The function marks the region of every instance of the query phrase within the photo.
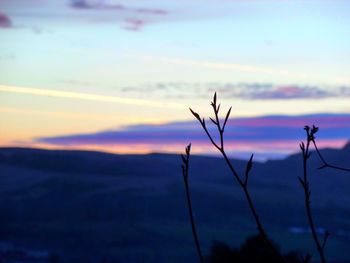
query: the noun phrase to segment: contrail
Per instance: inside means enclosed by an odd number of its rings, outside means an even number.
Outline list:
[[[143,100],[139,99],[127,98],[112,96],[101,95],[90,93],[73,92],[54,90],[48,89],[44,89],[25,87],[12,86],[4,85],[0,85],[0,92],[15,93],[26,94],[40,96],[46,96],[53,97],[66,98],[80,100],[96,101],[101,102],[107,102],[119,104],[124,104],[142,106],[162,108],[164,107],[169,108],[183,109],[188,108],[184,105],[175,103],[168,103],[156,101]]]

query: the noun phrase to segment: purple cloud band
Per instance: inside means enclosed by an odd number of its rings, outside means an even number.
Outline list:
[[[0,28],[10,28],[12,27],[12,23],[9,17],[5,14],[0,11]]]
[[[299,141],[304,139],[305,135],[303,129],[304,125],[315,125],[320,127],[319,139],[321,146],[333,146],[338,147],[350,139],[350,114],[319,114],[315,115],[291,116],[270,116],[250,118],[240,118],[229,120],[225,135],[227,145],[237,153],[243,154],[249,151],[256,152],[258,157],[263,158],[276,157],[277,152],[281,157],[297,150]],[[173,151],[180,152],[186,143],[191,142],[200,149],[200,153],[212,153],[212,150],[204,133],[199,125],[196,121],[191,121],[187,122],[177,122],[158,125],[136,125],[123,128],[125,129],[105,131],[89,134],[79,134],[73,135],[38,138],[35,142],[67,147],[72,146],[83,146],[94,145],[105,146],[108,152],[108,147],[113,147],[119,145],[134,147],[138,147],[141,145],[151,151],[167,151],[167,147]],[[208,122],[209,129],[215,134],[215,130]]]

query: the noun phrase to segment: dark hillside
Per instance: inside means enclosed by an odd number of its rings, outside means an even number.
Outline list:
[[[122,262],[193,262],[195,254],[187,213],[180,167],[181,162],[179,155],[163,154],[135,155],[118,155],[96,152],[29,149],[15,148],[1,148],[0,156],[0,255],[11,248],[27,253],[57,252],[65,262],[98,262],[103,258],[118,260]],[[255,233],[254,225],[240,190],[236,185],[223,160],[214,157],[192,156],[190,184],[192,190],[193,202],[200,237],[207,253],[212,240],[220,240],[237,247],[249,235]],[[307,227],[301,189],[297,178],[300,174],[300,155],[296,154],[282,160],[254,164],[251,177],[252,194],[263,221],[283,250],[310,251],[316,255]],[[350,196],[349,191],[350,175],[330,169],[316,170],[321,164],[313,153],[310,165],[313,209],[319,233],[329,228],[332,234],[327,252],[331,259],[345,260],[350,258],[348,247],[350,240]],[[350,155],[349,143],[343,150],[325,149],[323,153],[330,163],[348,166]],[[245,162],[234,160],[239,170],[244,170]]]

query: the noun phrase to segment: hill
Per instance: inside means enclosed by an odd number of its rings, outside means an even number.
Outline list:
[[[28,258],[33,257],[39,262],[54,252],[60,257],[62,262],[101,262],[106,259],[122,262],[194,262],[195,255],[184,195],[180,166],[181,162],[178,155],[164,154],[134,155],[119,155],[96,152],[13,148],[0,148],[0,254],[10,251],[21,251]],[[215,157],[192,156],[190,185],[200,238],[207,253],[213,239],[224,241],[233,246],[239,246],[248,235],[255,233],[254,223],[241,193],[223,160]],[[297,178],[301,173],[301,157],[299,153],[280,160],[254,163],[251,178],[251,191],[262,219],[275,240],[285,252],[292,249],[302,252],[310,251],[316,255],[308,230],[303,203],[303,194]],[[347,248],[350,241],[350,196],[349,192],[350,174],[328,169],[316,170],[320,163],[314,153],[310,161],[312,204],[319,232],[329,229],[332,234],[326,254],[333,260],[345,260],[350,258],[350,252]],[[348,166],[350,154],[350,143],[342,149],[327,149],[321,150],[329,162],[337,165]],[[238,170],[243,171],[246,161],[233,160]]]

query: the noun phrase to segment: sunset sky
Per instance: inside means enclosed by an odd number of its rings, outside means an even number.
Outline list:
[[[193,142],[193,152],[205,154],[214,152],[188,109],[192,108],[205,117],[211,115],[210,101],[216,90],[224,112],[232,105],[232,119],[227,130],[227,140],[231,155],[242,158],[254,151],[261,158],[278,158],[298,150],[298,142],[303,139],[303,125],[320,125],[319,142],[321,146],[342,147],[350,138],[350,1],[226,0],[70,0],[0,0],[0,146],[42,147],[52,148],[91,149],[122,153],[181,152],[188,142]]]

